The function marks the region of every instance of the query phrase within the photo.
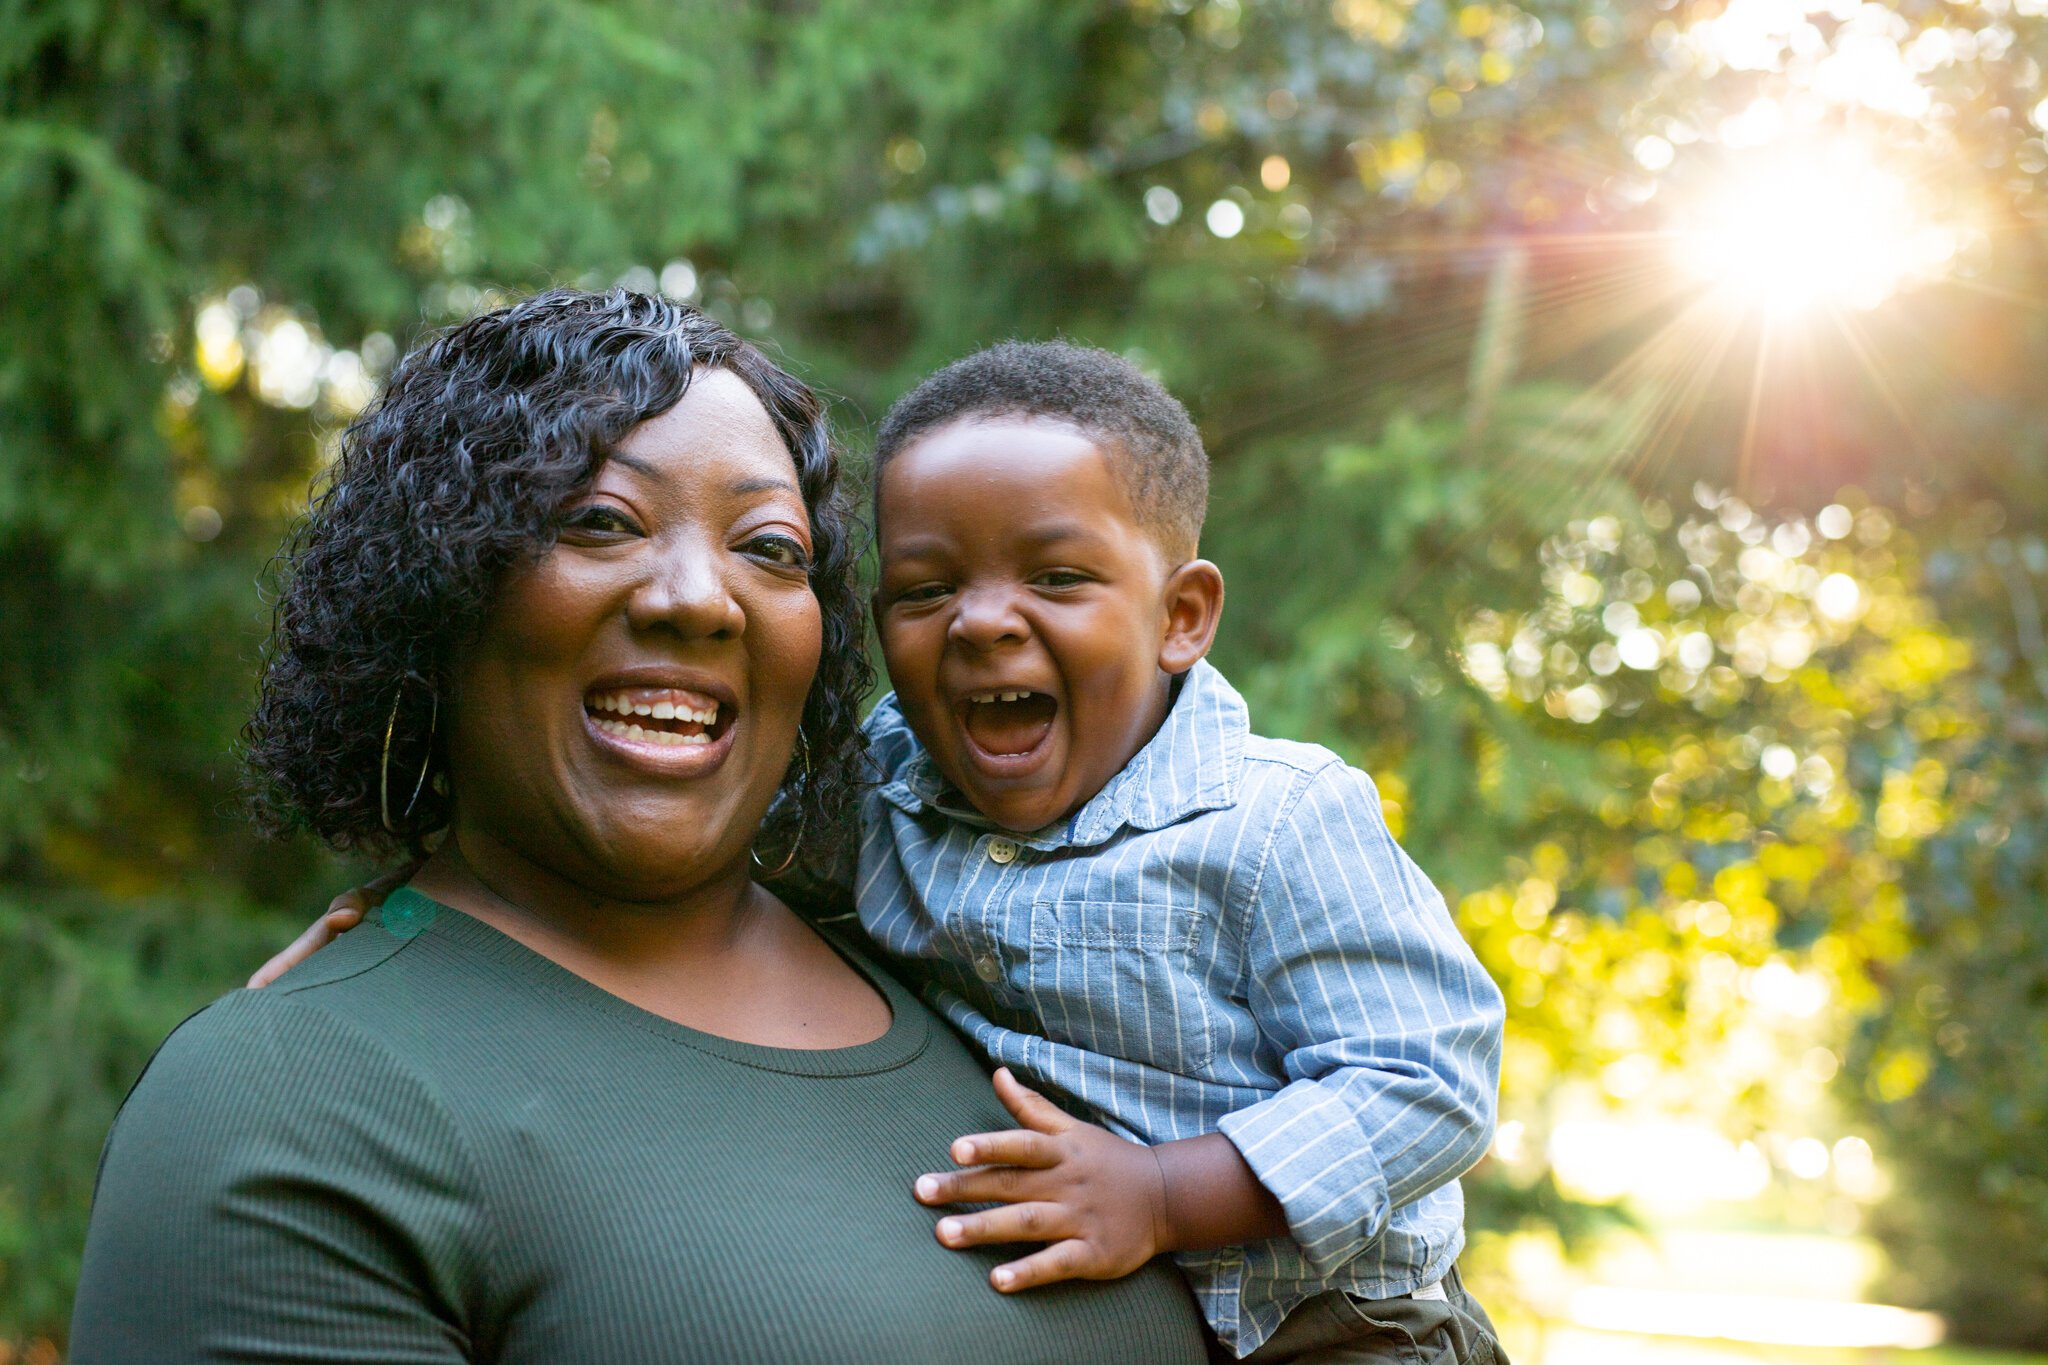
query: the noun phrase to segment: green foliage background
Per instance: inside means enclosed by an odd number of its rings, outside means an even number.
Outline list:
[[[1218,464],[1210,549],[1232,584],[1221,662],[1251,694],[1263,729],[1327,742],[1378,773],[1404,840],[1445,887],[1513,1005],[1505,1111],[1539,1140],[1475,1177],[1476,1230],[1581,1226],[1539,1156],[1561,1096],[1660,1097],[1743,1136],[1822,1103],[1894,1163],[1893,1194],[1873,1214],[1900,1267],[1892,1293],[1946,1309],[1982,1340],[2048,1347],[2048,643],[2048,432],[2035,391],[2047,360],[2040,5],[1899,3],[1807,15],[1829,44],[1876,16],[1900,48],[1938,30],[1946,57],[1919,70],[1932,112],[1832,109],[1826,119],[1918,167],[1917,190],[1977,223],[1952,281],[1774,350],[1752,318],[1702,343],[1670,328],[1688,304],[1654,237],[1664,202],[1717,164],[1711,129],[1798,75],[1791,57],[1744,68],[1699,58],[1686,39],[1719,5],[1336,0],[738,4],[737,0],[523,0],[401,8],[316,0],[0,0],[0,982],[0,1342],[62,1337],[100,1135],[152,1045],[186,1012],[232,985],[359,869],[248,836],[232,752],[266,618],[257,582],[332,438],[394,353],[430,327],[548,281],[677,290],[776,346],[834,395],[849,446],[918,373],[993,338],[1066,334],[1140,357],[1196,410]],[[1733,1061],[1725,1044],[1757,1010],[1740,985],[1773,962],[1826,982],[1833,1078]],[[1615,638],[1642,626],[1667,644],[1656,667],[1614,666]],[[1660,187],[1631,150],[1699,129]],[[1854,579],[1858,610],[1837,620],[1813,606],[1823,574]]]

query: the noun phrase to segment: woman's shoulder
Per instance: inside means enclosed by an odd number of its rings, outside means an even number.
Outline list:
[[[300,1079],[310,1074],[301,1054],[346,1058],[349,1069],[400,1067],[399,1059],[374,1044],[374,998],[396,983],[380,982],[378,969],[391,961],[407,944],[373,923],[346,934],[266,988],[233,990],[190,1014],[165,1038],[137,1081],[137,1089],[171,1079],[195,1080],[222,1070],[246,1079]]]
[[[137,1079],[115,1117],[102,1151],[98,1201],[160,1203],[165,1182],[179,1186],[187,1200],[211,1209],[291,1173],[307,1187],[376,1187],[425,1180],[441,1189],[475,1191],[479,1176],[472,1138],[426,1067],[377,1036],[374,1029],[321,1001],[319,992],[271,989],[234,991],[198,1011],[170,1033]]]
[[[268,1127],[301,1129],[349,1112],[362,1119],[394,1107],[417,1108],[431,1086],[418,1068],[345,1011],[329,1008],[316,991],[272,988],[234,991],[191,1015],[167,1036],[134,1084],[117,1117],[110,1142],[147,1126],[195,1140],[218,1122],[247,1133]]]
[[[167,1037],[125,1100],[103,1146],[75,1313],[73,1346],[76,1360],[215,1359],[223,1340],[267,1342],[281,1359],[301,1346],[315,1317],[329,1330],[365,1302],[379,1342],[407,1340],[410,1359],[454,1358],[430,1352],[486,1279],[478,1248],[487,1215],[474,1148],[419,1068],[313,991],[272,989],[234,991],[191,1016]],[[364,1338],[361,1359],[387,1359]],[[443,1315],[421,1306],[422,1302],[458,1305]]]
[[[489,950],[491,933],[417,894],[400,891],[382,910],[263,989],[232,991],[189,1017],[167,1037],[136,1083],[116,1122],[117,1133],[166,1105],[183,1112],[207,1104],[230,1109],[236,1125],[299,1126],[313,1113],[334,1121],[352,1113],[362,1123],[399,1120],[408,1131],[434,1134],[445,1142],[457,1128],[473,1137],[474,1122],[461,1100],[463,1082],[462,1041],[503,1029],[521,1007],[505,988],[508,971]]]
[[[401,914],[373,917],[263,989],[231,991],[188,1017],[167,1036],[136,1082],[116,1119],[116,1134],[174,1110],[180,1123],[203,1122],[204,1110],[219,1109],[242,1130],[263,1125],[296,1127],[316,1113],[332,1119],[347,1110],[367,1119],[374,1114],[446,1115],[448,1107],[438,1101],[434,1057],[418,1043],[438,1000],[454,993],[446,982],[451,964],[429,948],[431,921],[410,922]]]

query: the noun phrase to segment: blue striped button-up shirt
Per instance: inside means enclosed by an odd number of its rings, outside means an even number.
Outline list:
[[[864,797],[855,904],[868,934],[922,982],[929,1001],[994,1062],[1089,1109],[1110,1129],[1148,1144],[1223,1131],[1284,1209],[1293,1238],[1181,1255],[1181,1264],[1221,1341],[1240,1355],[1258,1347],[1298,1302],[1332,1287],[1375,1298],[1410,1292],[1443,1277],[1463,1245],[1460,1175],[1485,1151],[1493,1124],[1503,1012],[1500,994],[1456,931],[1441,897],[1388,832],[1371,779],[1322,748],[1250,735],[1244,701],[1206,662],[1188,674],[1159,733],[1102,791],[1065,821],[1024,835],[994,827],[945,784],[889,697],[866,722],[881,779]]]

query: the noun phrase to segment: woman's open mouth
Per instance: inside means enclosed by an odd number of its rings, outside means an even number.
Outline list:
[[[1042,747],[1053,728],[1058,709],[1057,700],[1046,693],[1024,690],[987,690],[970,693],[955,707],[965,735],[977,758],[1007,768],[1029,758]]]
[[[679,763],[692,768],[728,747],[722,742],[730,735],[736,710],[715,697],[689,689],[670,687],[613,687],[592,690],[584,696],[584,709],[589,726],[609,747],[666,765]]]

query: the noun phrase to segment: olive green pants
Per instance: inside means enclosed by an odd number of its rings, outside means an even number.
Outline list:
[[[1484,1308],[1466,1292],[1454,1267],[1443,1280],[1444,1299],[1399,1298],[1368,1300],[1331,1290],[1306,1301],[1290,1313],[1279,1330],[1245,1360],[1246,1365],[1487,1365],[1509,1365]]]

